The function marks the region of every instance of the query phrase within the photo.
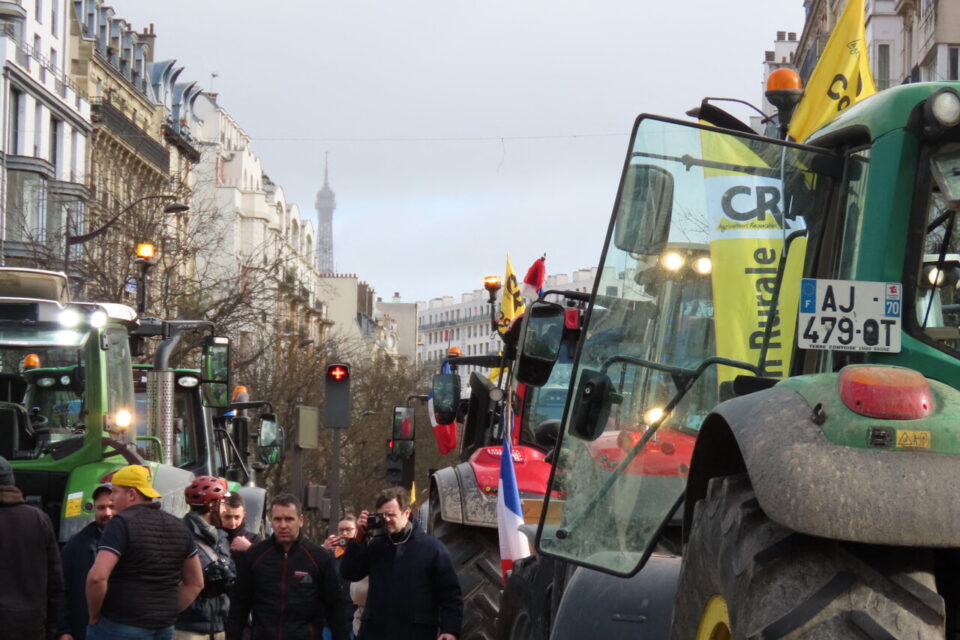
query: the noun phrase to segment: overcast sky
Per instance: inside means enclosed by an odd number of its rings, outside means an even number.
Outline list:
[[[266,173],[313,220],[315,194],[322,184],[324,151],[330,153],[330,182],[339,202],[334,217],[335,262],[338,272],[357,274],[387,300],[398,290],[406,303],[480,288],[483,275],[502,272],[507,252],[520,278],[533,260],[546,251],[548,273],[568,272],[597,264],[633,122],[641,111],[679,117],[706,95],[742,98],[758,104],[762,94],[762,61],[778,30],[801,32],[803,24],[802,0],[667,0],[485,0],[299,0],[113,0],[114,9],[139,30],[153,22],[157,33],[157,59],[174,58],[187,69],[180,75],[220,94],[219,101],[252,137]]]

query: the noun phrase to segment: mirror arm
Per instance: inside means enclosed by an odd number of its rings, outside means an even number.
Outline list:
[[[566,290],[555,290],[551,289],[544,292],[540,299],[543,299],[552,294],[559,295],[568,299],[582,302],[589,303],[592,295],[589,293]]]
[[[251,472],[245,461],[243,456],[237,446],[229,432],[224,428],[215,428],[215,431],[220,432],[221,439],[227,443],[229,448],[234,454],[236,463],[238,463],[245,476],[245,480],[251,478]]]
[[[807,237],[807,229],[792,231],[787,237],[780,258],[775,279],[774,288],[771,299],[771,306],[765,328],[757,365],[762,373],[757,376],[765,376],[765,362],[772,334],[775,319],[778,312],[779,297],[791,245],[798,237]]]

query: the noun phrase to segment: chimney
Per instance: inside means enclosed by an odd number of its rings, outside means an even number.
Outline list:
[[[786,39],[786,32],[784,31],[777,31],[777,38],[776,38],[778,42]]]
[[[401,302],[401,297],[399,292],[394,292],[392,300],[392,302],[397,303]]]
[[[788,35],[788,41],[796,41],[797,34],[794,32],[789,32]]]
[[[766,51],[765,54],[765,61],[768,62],[773,62],[775,59],[775,52],[773,51]]]
[[[154,60],[156,35],[154,31],[154,24],[150,23],[149,29],[145,27],[143,33],[138,35],[140,40],[145,43],[144,52],[144,58],[146,63],[152,63]]]

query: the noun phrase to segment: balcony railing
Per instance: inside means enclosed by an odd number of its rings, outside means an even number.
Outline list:
[[[20,41],[18,31],[15,25],[9,22],[1,22],[0,27],[0,35],[11,39],[16,44],[16,63],[27,70],[31,70],[33,61],[38,65],[41,81],[45,81],[47,73],[55,79],[55,91],[65,101],[67,97],[67,89],[73,90],[75,98],[75,107],[79,108],[81,98],[85,98],[86,94],[71,79],[42,53],[34,50],[33,46]]]
[[[158,142],[152,139],[149,134],[134,123],[121,111],[109,101],[104,99],[91,101],[91,120],[96,124],[102,124],[116,136],[131,146],[147,160],[164,173],[168,172],[170,168],[169,152]]]

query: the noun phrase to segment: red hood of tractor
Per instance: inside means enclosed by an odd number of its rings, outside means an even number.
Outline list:
[[[540,496],[545,494],[550,473],[551,465],[544,461],[545,453],[537,449],[522,445],[513,445],[512,452],[518,487],[521,497],[531,493]],[[502,450],[502,446],[490,446],[477,449],[470,457],[468,462],[474,471],[479,487],[484,493],[495,495],[498,487]]]
[[[643,450],[636,455],[625,470],[627,474],[655,476],[684,476],[688,473],[696,436],[661,428],[646,444]],[[644,433],[634,430],[619,430],[605,432],[596,440],[587,445],[597,465],[608,471],[614,471],[625,457],[634,444],[640,440]]]

